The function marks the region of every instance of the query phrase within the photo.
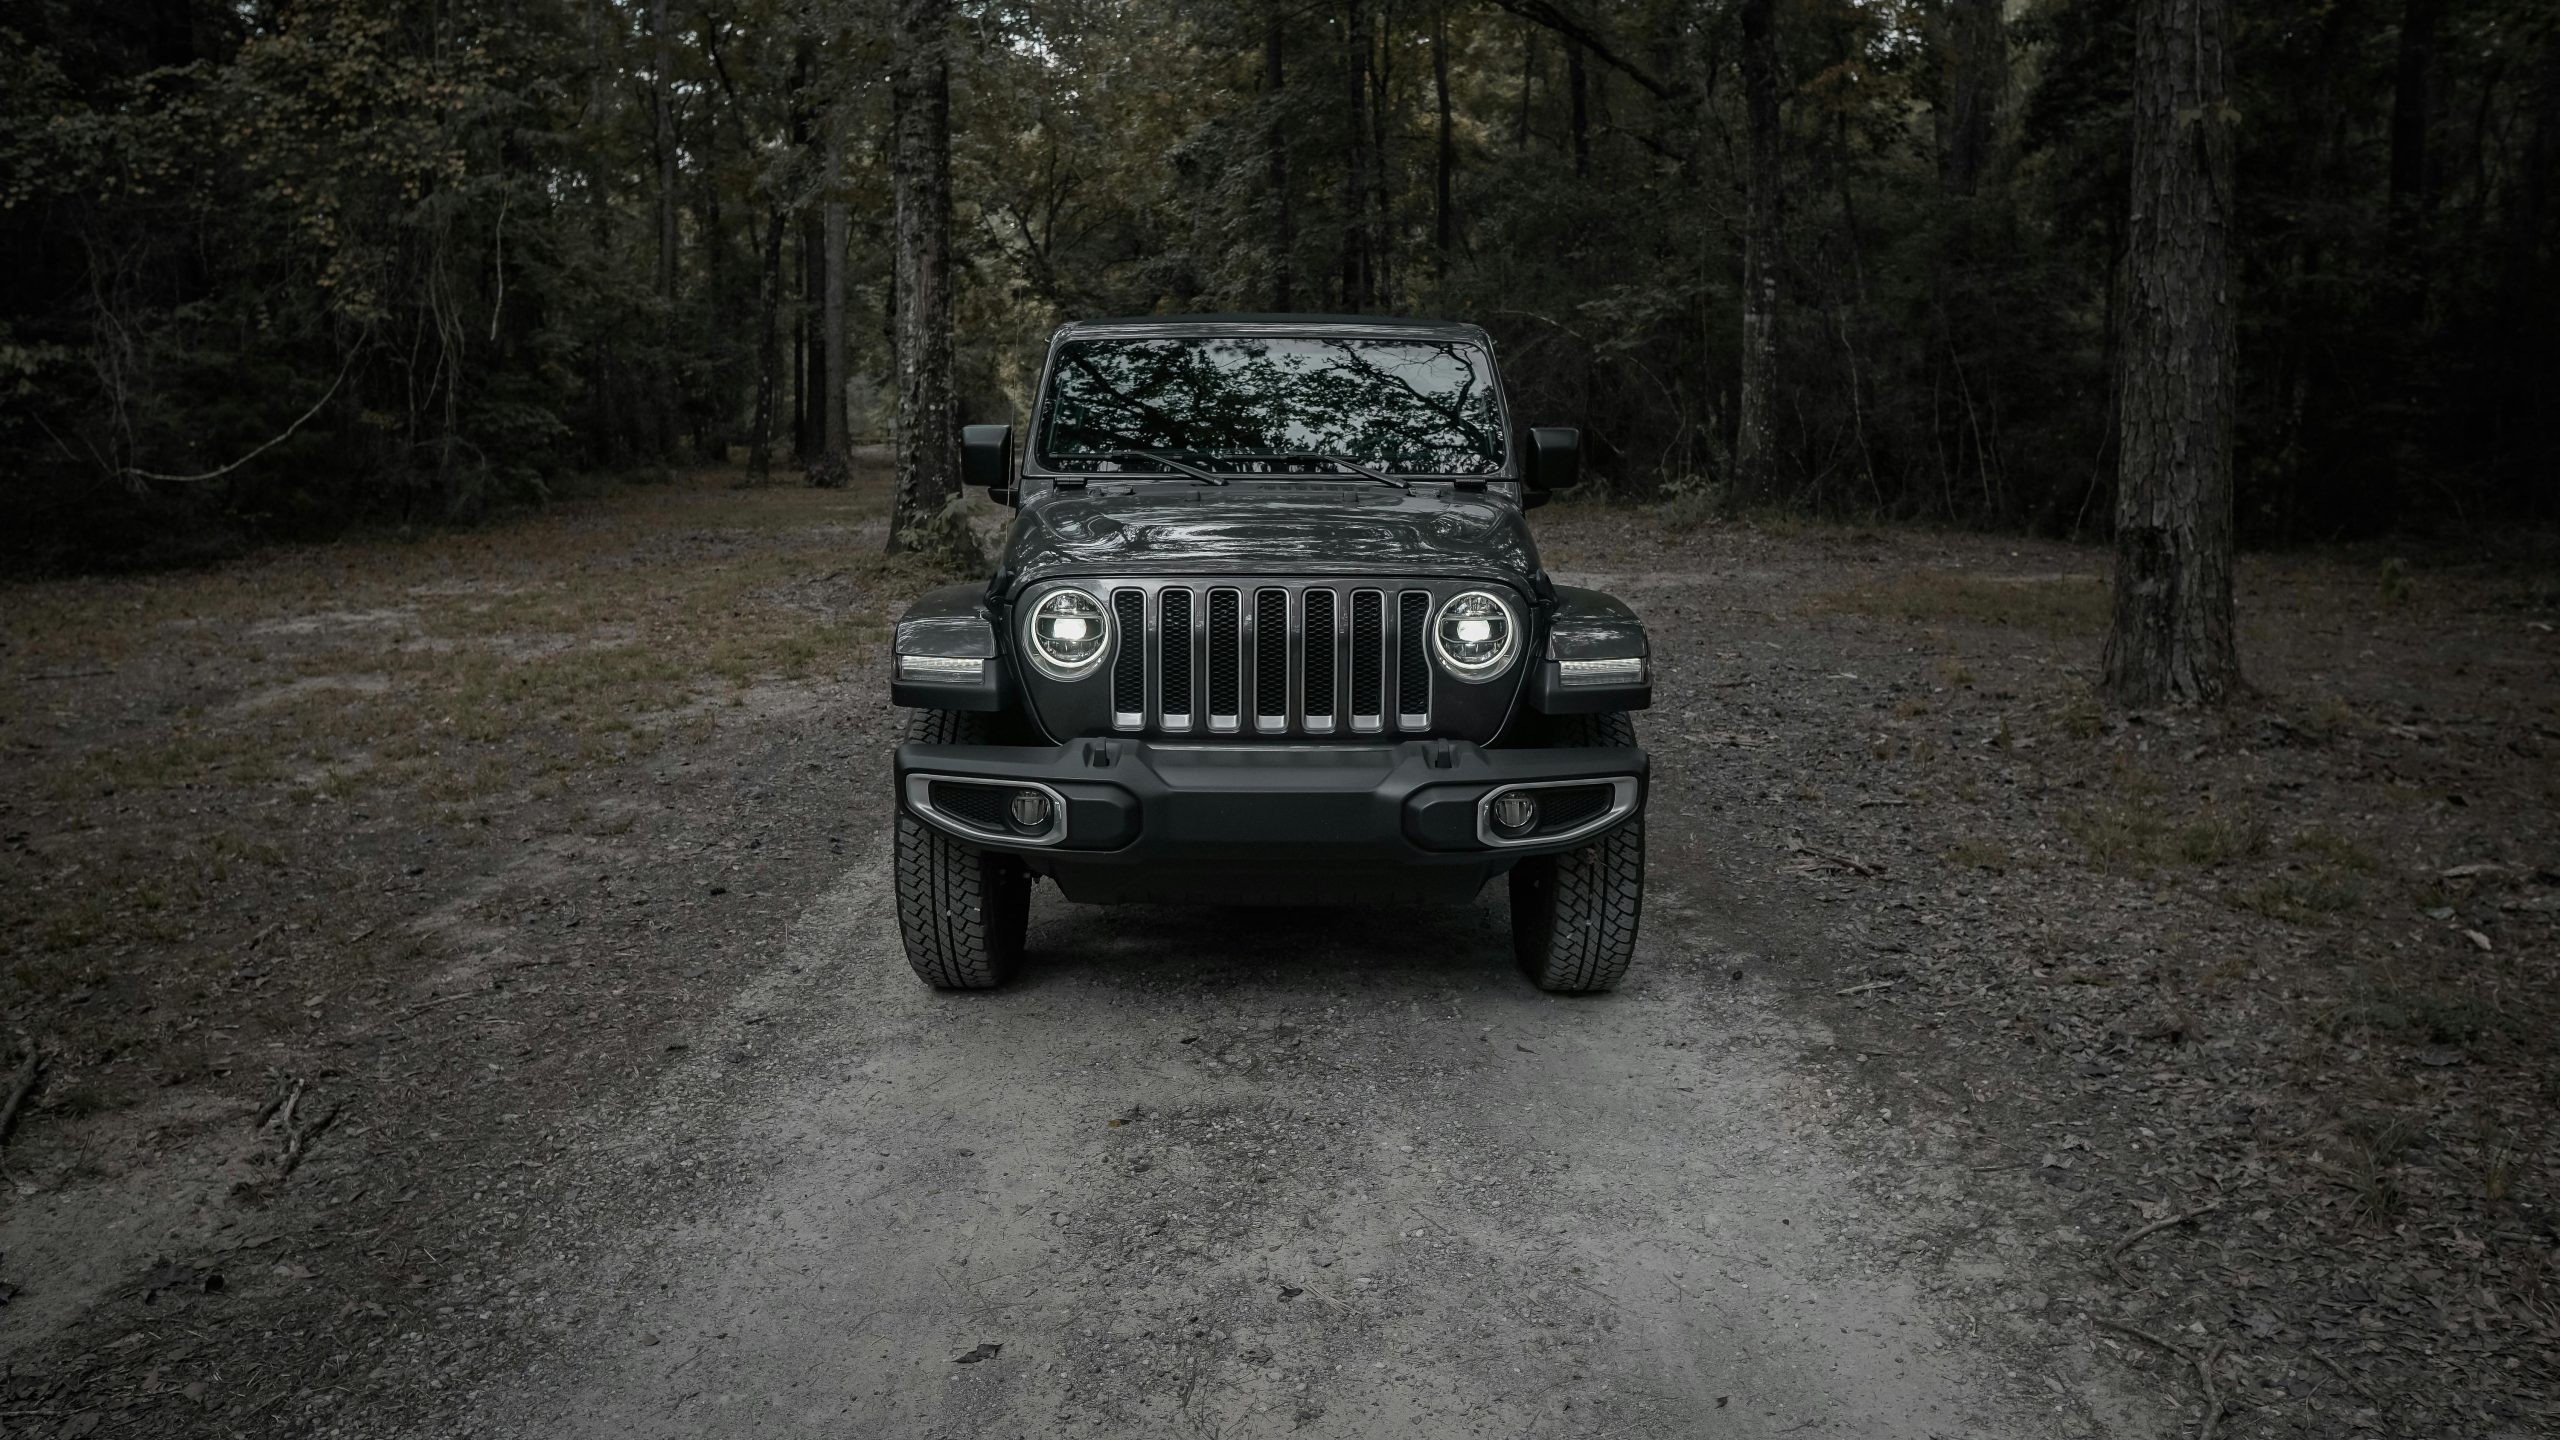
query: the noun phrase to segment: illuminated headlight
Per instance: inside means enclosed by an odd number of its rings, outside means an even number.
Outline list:
[[[1026,624],[1027,647],[1036,666],[1053,680],[1074,680],[1097,669],[1109,647],[1111,620],[1099,599],[1082,590],[1069,588],[1049,592],[1034,605]]]
[[[1443,665],[1461,680],[1490,679],[1509,665],[1518,646],[1518,628],[1509,606],[1497,596],[1484,591],[1469,591],[1453,597],[1442,606],[1432,630],[1434,647]]]
[[[897,659],[897,677],[903,680],[928,681],[951,683],[977,683],[983,679],[986,661],[976,658],[899,655]]]
[[[1563,660],[1559,662],[1561,683],[1567,687],[1642,684],[1646,676],[1645,661],[1641,656],[1606,659]]]

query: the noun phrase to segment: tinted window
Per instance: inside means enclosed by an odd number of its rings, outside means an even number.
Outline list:
[[[1503,430],[1490,358],[1480,347],[1463,343],[1309,337],[1208,337],[1070,341],[1059,349],[1039,447],[1046,461],[1062,469],[1105,469],[1112,451],[1157,450],[1214,458],[1221,468],[1262,468],[1244,462],[1300,451],[1346,456],[1373,468],[1407,474],[1479,475],[1497,472],[1503,463]]]

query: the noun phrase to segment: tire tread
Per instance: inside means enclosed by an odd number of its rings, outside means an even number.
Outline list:
[[[1632,964],[1641,920],[1644,873],[1644,818],[1640,813],[1592,844],[1565,854],[1523,864],[1510,877],[1515,945],[1523,972],[1542,989],[1559,993],[1591,993],[1613,989]],[[1606,714],[1558,718],[1550,732],[1549,744],[1560,747],[1619,747],[1637,743],[1632,718],[1621,711]]]
[[[971,848],[909,814],[901,804],[896,816],[894,871],[897,913],[905,954],[919,979],[942,989],[989,989],[1005,982],[1019,957],[1027,924],[1030,875],[1013,857]],[[920,743],[958,744],[985,743],[989,730],[986,716],[962,712],[919,710],[910,713],[905,738]]]

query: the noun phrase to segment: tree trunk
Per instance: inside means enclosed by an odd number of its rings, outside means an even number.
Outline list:
[[[1287,313],[1293,310],[1293,232],[1288,167],[1284,59],[1286,26],[1283,10],[1275,3],[1268,10],[1265,29],[1264,72],[1266,103],[1272,108],[1266,140],[1269,183],[1275,211],[1275,232],[1272,244],[1272,291],[1274,312]]]
[[[1391,112],[1390,95],[1392,50],[1389,28],[1393,18],[1382,10],[1379,16],[1377,43],[1372,51],[1364,34],[1363,48],[1376,56],[1370,68],[1369,108],[1371,149],[1369,166],[1372,216],[1370,288],[1380,309],[1391,313],[1396,309],[1392,264],[1394,247],[1391,214],[1391,175],[1386,151]]]
[[[1569,102],[1570,143],[1575,176],[1587,178],[1589,167],[1588,114],[1587,83],[1583,46],[1578,37],[1569,34],[1565,37],[1567,61],[1567,83]]]
[[[1530,136],[1535,83],[1539,73],[1539,28],[1536,24],[1524,24],[1523,54],[1520,107],[1517,116],[1514,139],[1516,149],[1525,149]]]
[[[658,178],[656,288],[662,308],[660,327],[660,354],[657,360],[656,432],[658,454],[664,458],[675,449],[676,389],[675,373],[678,229],[677,146],[669,95],[674,48],[666,0],[652,0],[650,13],[653,43],[652,103],[654,144]]]
[[[1432,41],[1437,119],[1435,176],[1435,248],[1437,256],[1437,279],[1445,281],[1454,228],[1452,191],[1455,161],[1445,0],[1434,8]]]
[[[2105,654],[2105,692],[2117,704],[2215,703],[2238,685],[2233,612],[2233,510],[2234,338],[2228,255],[2234,151],[2226,72],[2230,0],[2137,0],[2133,100],[2134,138],[2123,359],[2113,619]]]
[[[1364,112],[1367,50],[1365,16],[1360,0],[1349,0],[1345,22],[1345,65],[1348,107],[1345,113],[1348,130],[1342,203],[1342,286],[1344,310],[1355,314],[1365,309],[1368,302],[1368,271],[1362,215],[1366,198]]]
[[[823,210],[803,212],[798,228],[800,275],[799,318],[800,363],[804,379],[794,448],[804,467],[822,466],[825,458],[825,397],[831,381],[827,368],[823,306],[829,266],[825,248]]]
[[[954,378],[950,253],[952,198],[950,136],[949,35],[951,0],[898,0],[892,72],[899,407],[896,426],[896,488],[888,547],[894,553],[905,548],[902,537],[925,526],[959,492],[958,441]]]
[[[1779,69],[1773,0],[1743,0],[1741,68],[1744,82],[1748,157],[1744,233],[1742,340],[1732,499],[1766,502],[1777,490],[1774,398],[1778,358],[1776,329],[1779,288],[1780,153],[1779,148]]]
[[[2441,0],[2404,0],[2398,39],[2393,108],[2391,113],[2389,196],[2392,237],[2404,263],[2417,233],[2429,195],[2428,143],[2431,119],[2433,40]]]
[[[1954,197],[1974,196],[1990,166],[1998,114],[2005,101],[2010,70],[2002,0],[1950,0],[1948,15],[1949,105],[1941,169],[1944,190]]]
[[[770,477],[772,445],[780,396],[779,312],[782,289],[782,238],[787,219],[780,205],[769,205],[762,237],[762,257],[759,295],[758,365],[748,469],[751,478],[759,483]]]
[[[842,145],[840,116],[829,115],[825,128],[822,213],[823,279],[820,346],[824,382],[818,395],[821,454],[819,465],[812,473],[813,482],[831,488],[849,483],[846,389],[846,290],[845,259],[849,238],[849,215],[841,193]]]

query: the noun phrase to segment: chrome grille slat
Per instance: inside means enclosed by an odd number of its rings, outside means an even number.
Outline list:
[[[1335,726],[1336,673],[1338,662],[1336,596],[1331,589],[1310,588],[1301,592],[1303,660],[1300,667],[1302,692],[1302,724],[1309,733],[1329,733]]]
[[[1208,726],[1212,731],[1238,729],[1241,715],[1242,625],[1240,593],[1233,588],[1216,588],[1208,592],[1206,648],[1208,659]]]
[[[1161,725],[1169,732],[1187,732],[1193,724],[1193,691],[1195,628],[1194,592],[1186,588],[1168,587],[1159,593],[1159,712]]]
[[[1405,729],[1425,729],[1429,726],[1431,671],[1426,650],[1426,634],[1431,606],[1428,592],[1407,589],[1399,597],[1397,650],[1399,655],[1397,688],[1399,725]]]
[[[1275,732],[1287,729],[1290,715],[1290,607],[1288,590],[1267,586],[1255,592],[1253,639],[1254,707],[1256,730]]]
[[[1112,604],[1118,624],[1119,647],[1112,666],[1113,722],[1116,729],[1139,729],[1145,724],[1145,675],[1148,645],[1145,592],[1134,588],[1122,588],[1112,591]]]
[[[1385,654],[1382,592],[1375,590],[1354,590],[1351,599],[1350,654],[1350,728],[1373,731],[1383,728],[1384,701],[1383,697]]]

